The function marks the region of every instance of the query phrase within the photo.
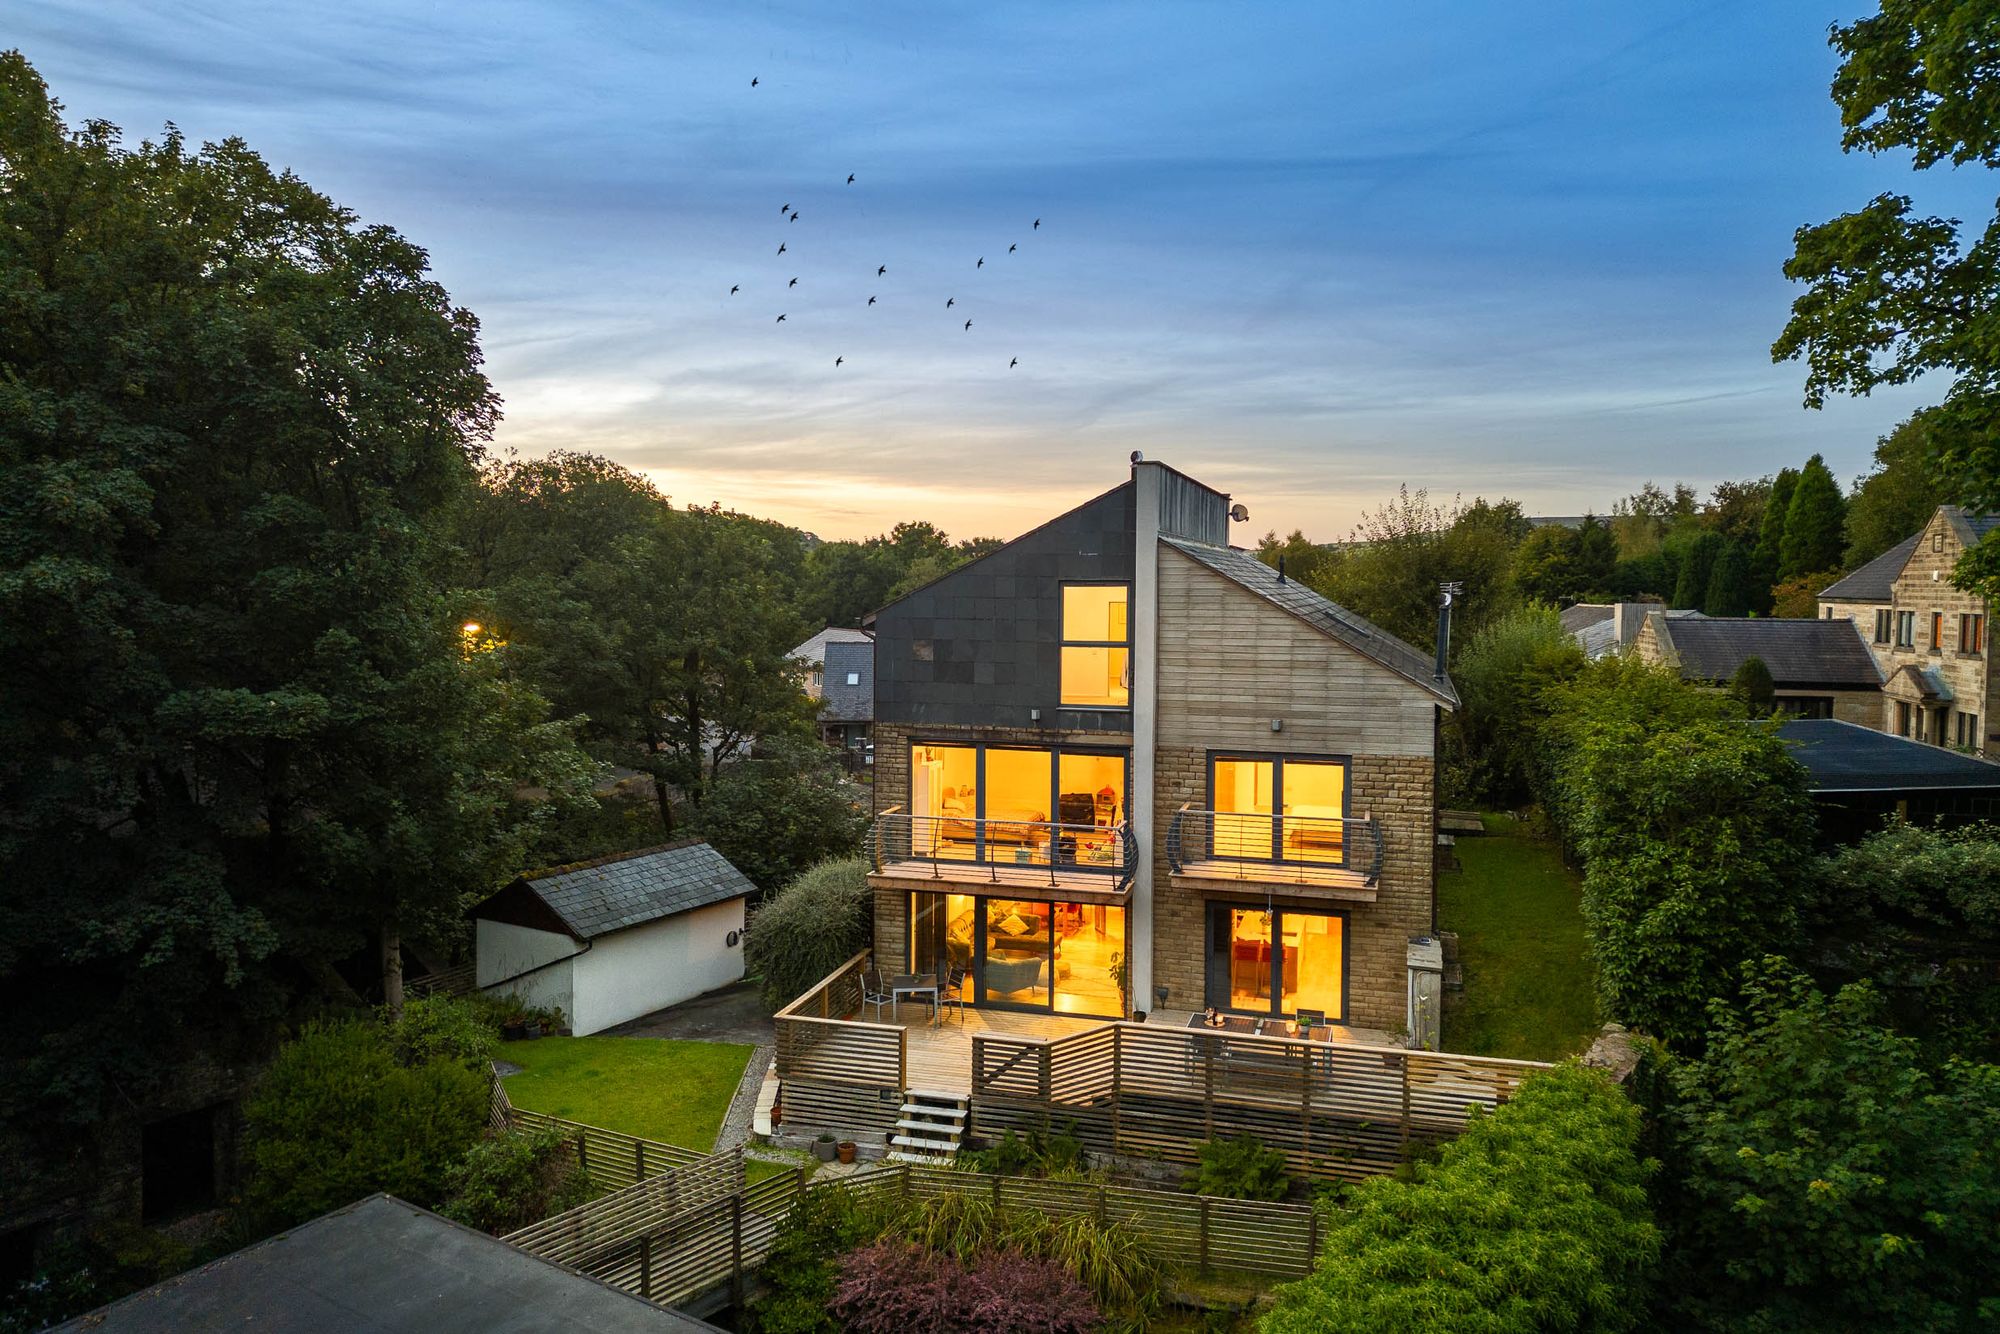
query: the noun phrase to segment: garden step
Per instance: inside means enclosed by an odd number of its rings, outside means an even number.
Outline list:
[[[904,1103],[901,1110],[904,1115],[924,1115],[944,1120],[963,1121],[969,1116],[969,1110],[965,1108],[944,1108],[920,1104]]]
[[[907,1100],[957,1106],[964,1106],[968,1100],[965,1094],[925,1090],[912,1088],[905,1091]]]
[[[964,1127],[942,1125],[932,1122],[903,1119],[895,1123],[898,1130],[911,1132],[919,1136],[947,1139],[956,1146],[961,1140]]]
[[[942,1140],[912,1135],[898,1134],[890,1138],[891,1145],[901,1149],[922,1150],[947,1155],[955,1153],[959,1146],[956,1140]]]
[[[884,1156],[890,1161],[929,1166],[951,1166],[952,1160],[949,1156],[933,1154],[892,1150]]]

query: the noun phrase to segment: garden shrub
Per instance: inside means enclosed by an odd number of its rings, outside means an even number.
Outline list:
[[[866,880],[867,864],[860,857],[820,862],[782,887],[751,915],[745,934],[745,968],[762,977],[762,994],[773,1010],[791,1002],[873,942],[873,897]]]
[[[264,1226],[279,1227],[308,1219],[379,1190],[427,1207],[441,1202],[450,1170],[478,1139],[487,1117],[488,1081],[451,1056],[408,1067],[397,1062],[387,1030],[370,1020],[312,1024],[282,1047],[245,1108],[250,1179],[245,1204]]]
[[[498,1048],[500,1019],[509,1002],[480,995],[461,997],[437,995],[405,1001],[402,1017],[390,1027],[397,1057],[405,1065],[420,1065],[435,1059],[453,1059],[483,1074]]]
[[[839,768],[829,748],[816,742],[765,738],[755,757],[728,764],[714,776],[697,816],[700,834],[761,889],[773,890],[808,873],[816,863],[855,856],[868,823],[862,791]]]
[[[999,1175],[1027,1175],[1043,1177],[1077,1177],[1088,1173],[1089,1159],[1081,1141],[1073,1133],[1075,1123],[1071,1121],[1064,1132],[1052,1134],[1036,1128],[1023,1137],[1010,1128],[1001,1140],[993,1142],[985,1148],[961,1152],[956,1161],[959,1166],[971,1170]]]
[[[513,1133],[492,1136],[474,1146],[447,1176],[448,1199],[439,1212],[452,1219],[498,1236],[564,1212],[595,1197],[597,1192],[588,1174],[579,1166],[568,1138],[551,1126],[533,1133]]]
[[[1957,1059],[1929,1062],[1918,1043],[1885,1027],[1875,989],[1859,983],[1824,996],[1802,975],[1774,957],[1748,969],[1741,1015],[1715,1006],[1715,1027],[1701,1060],[1668,1060],[1661,1081],[1665,1104],[1658,1117],[1664,1168],[1659,1196],[1672,1268],[1661,1288],[1670,1309],[1662,1327],[1752,1331],[1787,1330],[1937,1331],[1993,1327],[2000,1313],[2000,1154],[2000,1067]]]
[[[1084,1334],[1101,1326],[1099,1315],[1083,1285],[1054,1262],[1007,1251],[986,1251],[969,1263],[904,1242],[885,1238],[847,1256],[840,1265],[840,1278],[831,1309],[841,1328],[853,1334],[910,1334],[914,1331],[952,1331],[956,1334]]]
[[[1283,1153],[1266,1147],[1255,1135],[1245,1134],[1235,1137],[1208,1141],[1197,1148],[1197,1162],[1183,1173],[1182,1188],[1192,1193],[1235,1199],[1273,1201],[1285,1199],[1291,1183]]]
[[[1348,1211],[1330,1211],[1315,1273],[1279,1290],[1278,1302],[1259,1325],[1264,1334],[1396,1334],[1448,1330],[1464,1334],[1540,1334],[1554,1330],[1588,1332],[1630,1330],[1645,1316],[1648,1281],[1661,1246],[1644,1191],[1649,1167],[1636,1153],[1641,1124],[1637,1108],[1605,1076],[1570,1063],[1527,1078],[1511,1103],[1475,1120],[1430,1163],[1413,1164],[1406,1177],[1370,1179],[1350,1193]]]
[[[839,1257],[877,1237],[885,1222],[879,1210],[847,1189],[825,1185],[800,1196],[785,1217],[761,1273],[769,1291],[749,1311],[749,1328],[759,1334],[838,1334],[840,1327],[828,1312],[839,1280]]]

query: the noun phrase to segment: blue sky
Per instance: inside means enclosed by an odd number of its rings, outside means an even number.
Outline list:
[[[1943,389],[1937,383],[1804,412],[1801,368],[1768,359],[1794,292],[1781,273],[1793,230],[1895,189],[1954,217],[1991,209],[1985,181],[1839,153],[1826,27],[1865,12],[1864,0],[1697,4],[750,4],[571,3],[109,4],[0,0],[0,37],[35,63],[74,118],[107,117],[137,139],[171,119],[197,139],[235,134],[330,195],[424,244],[455,298],[481,316],[490,372],[507,405],[501,447],[595,449],[649,474],[678,501],[715,501],[843,537],[927,517],[956,534],[1011,535],[1120,480],[1135,447],[1236,494],[1266,526],[1336,538],[1399,485],[1521,499],[1533,513],[1603,510],[1648,478],[1698,483],[1766,473],[1820,451],[1844,480],[1865,467],[1876,436]]]

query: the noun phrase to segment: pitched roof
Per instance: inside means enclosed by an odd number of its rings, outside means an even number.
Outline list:
[[[873,721],[875,645],[870,640],[862,642],[830,642],[826,645],[821,693],[820,719],[829,722],[856,723]],[[853,685],[847,684],[850,673],[857,679]]]
[[[1684,679],[1726,683],[1748,657],[1762,658],[1778,688],[1873,689],[1882,685],[1882,673],[1854,623],[1850,619],[1700,618],[1661,620],[1666,646],[1672,651]]]
[[[1612,614],[1601,620],[1594,621],[1573,632],[1572,636],[1588,658],[1593,660],[1620,652],[1629,646],[1629,641],[1621,642],[1614,606]],[[1645,615],[1660,614],[1674,621],[1703,618],[1704,614],[1694,609],[1665,609],[1659,604],[1640,604],[1652,607]],[[1632,633],[1636,635],[1636,625]]]
[[[716,1328],[537,1257],[500,1240],[384,1194],[375,1194],[101,1308],[59,1328],[115,1334],[165,1334],[169,1331],[254,1329],[262,1334],[296,1334],[337,1329],[350,1334],[464,1334],[558,1328],[593,1334],[689,1334]]]
[[[1907,563],[1921,536],[1919,531],[1821,591],[1819,601],[1867,602],[1891,600],[1893,585]]]
[[[866,630],[850,627],[827,626],[791,650],[787,656],[794,659],[812,662],[824,662],[828,646],[832,644],[872,643],[872,635]]]
[[[1212,570],[1432,694],[1455,709],[1459,700],[1448,678],[1441,681],[1434,677],[1434,659],[1424,652],[1294,580],[1281,580],[1275,569],[1247,552],[1164,536],[1161,540]]]
[[[1573,635],[1588,627],[1614,618],[1615,608],[1613,604],[1596,604],[1579,602],[1559,611],[1559,618],[1564,631]]]
[[[577,940],[588,940],[686,911],[755,893],[755,885],[706,842],[689,841],[618,855],[526,875],[486,902],[490,903],[522,885],[551,910]]]
[[[1809,771],[1811,789],[1822,792],[1893,791],[1924,788],[2000,788],[2000,765],[1929,744],[1834,719],[1787,720],[1778,727],[1792,754]]]

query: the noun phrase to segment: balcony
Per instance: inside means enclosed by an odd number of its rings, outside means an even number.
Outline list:
[[[925,881],[962,892],[984,892],[1001,886],[1024,897],[1076,897],[1107,902],[1120,899],[1130,889],[1137,853],[1129,825],[1071,824],[913,815],[894,807],[878,815],[868,836],[868,850],[875,875],[903,881]]]
[[[1267,887],[1291,887],[1364,902],[1374,900],[1383,862],[1384,844],[1380,823],[1365,814],[1356,818],[1212,811],[1183,806],[1170,823],[1165,847],[1171,874],[1200,882],[1230,881]]]

